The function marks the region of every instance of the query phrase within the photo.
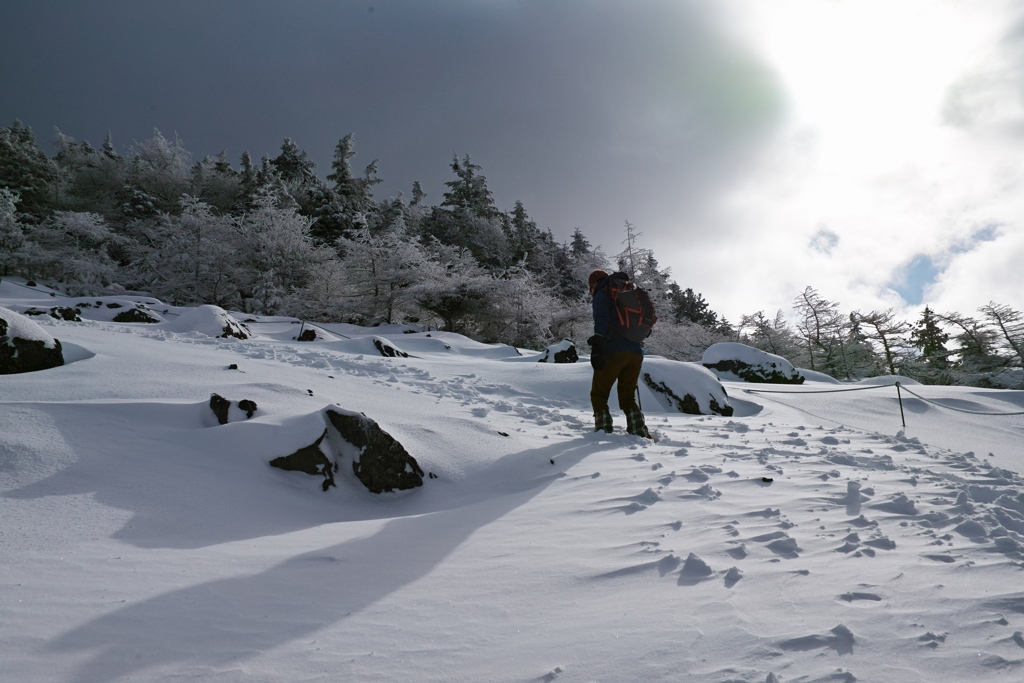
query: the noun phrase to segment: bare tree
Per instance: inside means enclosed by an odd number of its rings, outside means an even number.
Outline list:
[[[978,309],[986,320],[998,331],[999,340],[998,344],[1002,347],[1004,351],[1008,351],[1013,365],[1020,367],[1024,364],[1024,314],[1007,306],[992,302]]]
[[[794,307],[800,317],[796,326],[802,342],[802,349],[806,354],[811,370],[835,374],[842,368],[841,357],[845,326],[845,320],[838,310],[838,304],[823,298],[813,287],[809,286],[795,300]]]
[[[886,367],[890,374],[898,375],[907,356],[910,345],[908,336],[912,326],[905,321],[897,320],[894,316],[892,307],[883,312],[875,311],[865,314],[855,311],[850,317],[861,325],[865,337],[881,346],[883,353]]]

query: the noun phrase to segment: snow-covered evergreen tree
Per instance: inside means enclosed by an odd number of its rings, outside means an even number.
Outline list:
[[[294,291],[305,287],[313,270],[325,260],[332,258],[331,251],[315,244],[310,235],[311,219],[297,213],[294,208],[283,206],[271,190],[259,192],[255,198],[253,208],[233,220],[233,226],[238,236],[236,253],[242,281],[242,308],[247,311],[274,314],[281,312],[283,300]]]
[[[32,129],[17,119],[9,128],[0,128],[0,187],[17,193],[20,197],[19,210],[34,220],[40,220],[49,212],[52,201],[52,185],[57,177],[56,168],[53,162],[39,149]]]
[[[910,334],[910,342],[917,352],[910,366],[910,375],[925,384],[949,384],[953,381],[948,372],[951,366],[950,357],[951,353],[946,345],[951,336],[942,328],[938,316],[927,305]]]
[[[136,195],[128,201],[133,204],[128,213],[137,216],[146,214],[153,215],[161,211],[168,213],[180,210],[179,199],[189,191],[191,182],[191,155],[184,147],[179,137],[169,140],[155,129],[152,137],[133,146],[129,151],[129,159],[126,182]],[[146,207],[148,201],[152,211],[140,211],[139,207]]]
[[[237,256],[240,239],[230,218],[216,215],[208,204],[195,197],[187,196],[181,199],[182,210],[180,214],[163,213],[153,218],[134,221],[129,227],[128,233],[132,240],[129,254],[133,288],[144,290],[175,305],[210,303],[224,307],[236,307],[241,305],[240,290],[243,283]]]
[[[415,299],[412,286],[432,277],[435,273],[421,247],[407,235],[403,218],[400,214],[387,228],[375,235],[364,229],[351,240],[342,238],[341,244],[344,255],[339,273],[347,285],[343,295],[350,303],[349,310],[355,313],[362,322],[369,323],[383,322],[388,323],[398,322],[414,315]]]
[[[221,214],[226,214],[238,205],[243,196],[242,178],[238,171],[234,170],[226,158],[226,153],[222,152],[215,157],[206,157],[192,166],[191,173],[191,186],[190,195],[201,200]]]
[[[24,249],[26,242],[24,231],[18,219],[16,205],[20,198],[16,193],[6,188],[0,188],[0,277],[18,273],[20,265],[25,257]]]
[[[64,210],[93,212],[103,215],[112,226],[123,227],[123,208],[126,196],[127,165],[124,159],[118,155],[108,134],[102,151],[95,150],[86,142],[78,142],[57,130],[54,141],[57,152],[54,161],[58,171],[54,194],[54,207]]]
[[[25,250],[26,275],[60,284],[72,296],[101,294],[116,281],[117,267],[107,251],[110,245],[116,238],[110,230],[103,217],[95,213],[58,211],[39,225],[33,227],[27,232],[28,244]]]

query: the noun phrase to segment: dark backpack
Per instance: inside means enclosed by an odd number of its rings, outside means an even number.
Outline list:
[[[650,334],[657,319],[652,301],[648,293],[642,288],[624,278],[613,275],[609,280],[607,288],[612,300],[615,314],[612,319],[612,325],[621,336],[634,343],[642,343]]]

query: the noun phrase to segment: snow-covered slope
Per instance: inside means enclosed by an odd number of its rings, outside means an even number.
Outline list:
[[[247,340],[98,319],[74,323],[40,316],[46,331],[74,352],[63,368],[0,378],[0,680],[7,681],[541,681],[1019,681],[1024,668],[1024,496],[1021,416],[975,415],[1024,411],[1022,392],[912,386],[902,396],[907,427],[902,426],[895,386],[876,386],[842,394],[809,394],[810,390],[855,388],[810,382],[798,387],[727,383],[733,418],[672,413],[645,389],[641,397],[657,441],[591,432],[588,364],[538,363],[536,353],[477,343],[446,333],[325,325],[315,342],[297,343],[297,321],[253,318]],[[402,443],[431,477],[417,490],[374,496],[345,471],[325,494],[317,477],[270,468],[269,460],[312,443],[323,430],[322,407],[333,404],[369,415]],[[218,425],[207,404],[211,393],[258,404],[254,417]],[[18,311],[23,288],[0,282],[0,305]],[[382,357],[371,341],[384,338],[410,357]],[[752,388],[804,395],[751,393]]]

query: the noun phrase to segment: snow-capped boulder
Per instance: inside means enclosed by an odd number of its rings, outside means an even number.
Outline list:
[[[729,402],[727,393],[716,375],[697,364],[670,360],[662,358],[646,358],[643,365],[642,381],[657,397],[664,407],[688,414],[716,414],[730,417],[733,413],[733,409]]]
[[[727,342],[712,345],[702,355],[702,365],[711,370],[719,377],[726,380],[756,383],[801,384],[806,380],[787,359],[740,343]]]
[[[22,312],[22,315],[36,317],[46,315],[58,320],[62,320],[72,322],[82,322],[81,311],[79,308],[75,308],[63,306],[58,306],[52,307],[47,310],[42,310],[32,305]]]
[[[0,374],[14,374],[42,370],[63,365],[64,360],[60,342],[52,337],[36,322],[9,309],[0,307]]]
[[[324,412],[327,423],[331,427],[329,437],[331,443],[344,459],[351,459],[353,472],[368,490],[377,493],[409,489],[422,486],[424,473],[416,461],[397,440],[385,431],[373,420],[360,413],[329,407]]]
[[[204,305],[188,310],[175,320],[164,324],[164,329],[174,332],[198,332],[209,336],[225,338],[230,337],[245,340],[252,336],[248,329],[245,325],[238,322],[226,311],[218,306],[210,305]]]
[[[383,357],[400,357],[405,358],[409,357],[409,354],[401,350],[389,340],[383,337],[377,336],[373,336],[373,345]]]
[[[113,322],[124,323],[144,323],[151,324],[161,322],[144,307],[133,307],[117,313],[113,318]]]
[[[562,363],[575,363],[580,359],[573,341],[568,340],[563,341],[547,346],[543,355],[538,362]]]
[[[82,322],[81,313],[80,309],[64,306],[59,306],[50,308],[49,315],[56,319],[72,322]]]

